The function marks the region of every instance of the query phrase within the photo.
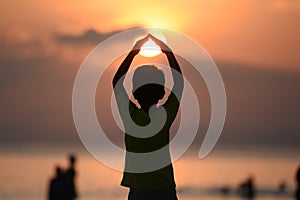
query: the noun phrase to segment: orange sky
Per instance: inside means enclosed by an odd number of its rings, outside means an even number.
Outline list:
[[[19,1],[3,0],[0,6],[0,38],[14,42],[30,41],[36,38],[44,39],[58,32],[72,34],[79,34],[90,28],[94,28],[99,31],[106,32],[136,26],[156,26],[173,29],[188,35],[195,39],[206,48],[213,58],[264,66],[275,67],[279,66],[294,70],[299,70],[300,62],[299,56],[300,50],[300,0],[268,0],[264,1],[256,0],[218,0],[204,1],[180,0],[167,1],[163,2],[158,0],[146,1],[129,1],[93,0],[88,2],[84,1],[73,1],[69,0],[63,1],[54,0],[40,1],[35,0]]]

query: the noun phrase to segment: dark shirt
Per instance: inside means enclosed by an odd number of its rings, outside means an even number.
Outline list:
[[[125,165],[125,169],[129,167],[135,167],[143,164],[142,161],[135,159],[128,155],[128,152],[145,153],[156,151],[166,146],[167,150],[163,152],[163,157],[169,164],[160,169],[154,171],[142,173],[131,173],[124,171],[121,183],[122,186],[138,189],[151,190],[159,190],[172,189],[176,187],[174,179],[174,175],[168,146],[170,139],[169,130],[177,114],[180,105],[175,95],[171,93],[164,105],[160,106],[150,113],[155,117],[160,117],[156,115],[158,110],[164,108],[167,115],[166,121],[161,130],[156,134],[152,136],[144,138],[139,137],[135,137],[126,133],[125,134],[126,156]],[[129,126],[126,117],[124,113],[129,111],[132,120],[139,126],[147,126],[150,122],[150,116],[143,110],[138,108],[134,103],[130,101],[125,90],[115,94],[119,110],[126,132],[128,132]]]

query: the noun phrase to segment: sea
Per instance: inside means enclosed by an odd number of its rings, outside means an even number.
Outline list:
[[[293,200],[296,185],[295,180],[296,171],[299,166],[300,157],[295,153],[283,154],[262,152],[253,154],[249,153],[233,152],[221,151],[223,152],[214,152],[205,158],[200,160],[195,154],[187,154],[182,157],[173,163],[178,196],[179,200],[235,200],[244,199],[238,192],[239,185],[250,176],[254,179],[255,199],[260,200]],[[128,189],[119,185],[122,177],[122,172],[111,168],[102,163],[96,159],[86,151],[76,148],[36,147],[26,147],[5,148],[1,148],[0,155],[0,200],[44,200],[48,199],[49,182],[54,175],[56,166],[60,166],[66,168],[68,164],[67,159],[68,153],[72,152],[77,155],[76,172],[76,185],[79,196],[78,200],[127,200]]]

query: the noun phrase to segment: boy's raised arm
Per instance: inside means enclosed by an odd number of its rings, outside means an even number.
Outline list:
[[[148,39],[149,35],[147,35],[147,36],[140,40],[136,42],[136,43],[133,48],[126,57],[122,63],[119,67],[114,77],[112,82],[114,90],[115,88],[116,87],[118,82],[121,81],[121,84],[118,84],[118,87],[124,87],[123,84],[125,77],[124,75],[127,73],[130,66],[134,58],[139,52],[142,46]]]
[[[174,92],[178,99],[179,100],[180,100],[182,95],[184,84],[184,80],[182,74],[181,69],[172,51],[165,43],[151,35],[149,35],[150,38],[159,46],[160,46],[162,52],[166,55],[170,66],[173,70],[172,70],[172,75],[174,84],[172,90],[172,92]],[[179,73],[176,73],[174,70],[175,70]]]

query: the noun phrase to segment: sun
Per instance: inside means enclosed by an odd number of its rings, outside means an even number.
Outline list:
[[[145,57],[154,57],[162,53],[162,52],[160,48],[154,41],[149,38],[147,42],[142,46],[140,51],[139,54]],[[157,38],[166,43],[166,38],[161,34],[153,34],[153,36]]]
[[[160,47],[157,45],[156,45],[154,41],[149,38],[147,42],[143,45],[139,53],[141,55],[145,57],[153,57],[159,55],[161,52],[162,54]]]

